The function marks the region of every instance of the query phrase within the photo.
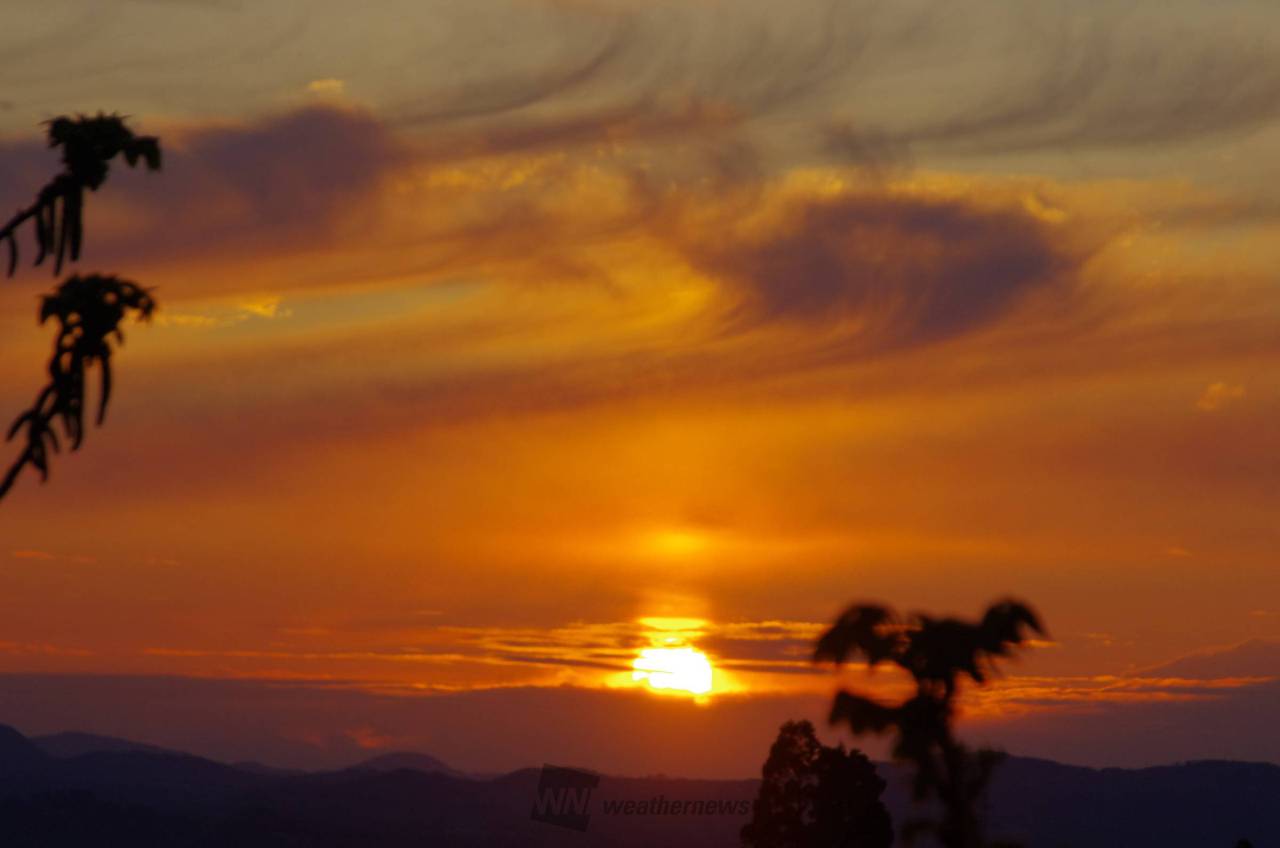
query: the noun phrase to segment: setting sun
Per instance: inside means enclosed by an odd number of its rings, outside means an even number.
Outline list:
[[[674,648],[643,648],[633,662],[633,680],[646,682],[651,689],[701,695],[711,691],[713,673],[711,664],[705,654],[690,647]]]

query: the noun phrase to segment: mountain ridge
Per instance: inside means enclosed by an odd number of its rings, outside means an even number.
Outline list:
[[[233,765],[108,737],[83,736],[113,750],[87,750],[72,757],[56,758],[12,728],[0,725],[0,844],[57,847],[88,844],[239,846],[258,848],[303,844],[316,846],[487,845],[492,844],[610,846],[736,846],[759,780],[600,776],[586,834],[530,820],[540,778],[539,768],[524,768],[490,778],[465,775],[426,753],[398,752],[377,756],[345,769],[301,773]],[[1208,759],[1139,769],[1095,768],[1010,756],[997,772],[991,788],[989,817],[993,834],[1020,840],[1028,848],[1070,846],[1106,848],[1144,844],[1181,848],[1232,844],[1247,837],[1257,845],[1280,844],[1280,765]],[[727,802],[732,815],[619,815],[609,801],[654,799]],[[897,823],[906,817],[909,804],[909,773],[901,765],[876,764],[888,786],[884,797]]]

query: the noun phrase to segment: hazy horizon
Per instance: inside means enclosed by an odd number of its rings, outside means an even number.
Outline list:
[[[587,693],[543,687],[475,691],[431,700],[412,696],[381,700],[364,692],[327,683],[65,675],[41,676],[0,674],[0,721],[31,737],[76,731],[119,738],[230,763],[254,761],[270,766],[310,770],[342,768],[386,753],[415,752],[435,756],[451,767],[471,774],[499,774],[552,762],[590,769],[615,776],[666,776],[714,779],[759,778],[761,756],[783,721],[799,716],[811,716],[827,743],[843,742],[881,761],[891,759],[884,740],[833,731],[819,721],[830,706],[825,696],[733,696],[693,711],[634,690]],[[1280,763],[1280,751],[1271,739],[1258,739],[1235,708],[1212,703],[1188,716],[1162,704],[1125,715],[1116,710],[1101,716],[1059,716],[1020,727],[981,722],[965,726],[968,737],[1015,755],[1092,768],[1141,768],[1201,760]],[[1198,722],[1228,729],[1208,747],[1176,740],[1170,733],[1189,735]],[[514,726],[490,720],[493,715],[540,713]],[[1247,710],[1265,713],[1277,687],[1269,687]],[[634,745],[636,729],[645,728],[646,745]],[[79,705],[87,699],[96,706],[91,717]],[[1100,733],[1095,726],[1099,718],[1114,722]],[[1161,743],[1168,745],[1154,758],[1146,752]]]

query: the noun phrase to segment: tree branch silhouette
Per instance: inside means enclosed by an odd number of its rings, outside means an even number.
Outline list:
[[[59,321],[59,329],[49,367],[49,382],[41,391],[32,407],[20,414],[8,431],[7,439],[12,440],[20,431],[26,434],[26,446],[0,483],[0,499],[6,495],[23,469],[29,465],[39,471],[42,481],[47,479],[49,450],[59,451],[59,442],[53,424],[60,423],[72,451],[79,449],[84,433],[86,370],[95,363],[100,367],[100,392],[95,423],[102,425],[111,393],[111,339],[122,345],[124,337],[119,325],[129,312],[136,312],[141,319],[149,318],[156,306],[149,293],[133,283],[115,277],[91,275],[87,277],[73,276],[58,287],[54,294],[43,297],[40,318],[42,324],[51,317]]]
[[[1004,755],[992,750],[970,750],[953,736],[954,701],[962,674],[981,686],[994,670],[997,660],[1007,657],[1026,640],[1028,632],[1045,633],[1036,613],[1026,604],[1007,600],[991,606],[978,623],[916,614],[904,618],[885,606],[867,604],[850,607],[818,641],[814,661],[829,661],[838,665],[863,659],[873,668],[883,662],[897,665],[913,677],[917,693],[897,705],[887,705],[857,693],[842,691],[836,694],[829,721],[846,724],[855,734],[896,734],[893,756],[914,766],[914,794],[918,802],[936,798],[943,810],[939,821],[919,820],[903,829],[908,841],[917,834],[931,831],[946,848],[982,848],[985,844],[979,806],[992,772]]]
[[[40,324],[56,317],[60,326],[48,368],[49,380],[31,407],[20,414],[6,434],[9,441],[24,432],[26,446],[0,482],[0,500],[9,492],[23,469],[30,466],[39,472],[43,481],[48,478],[50,453],[60,450],[54,424],[59,424],[73,452],[83,441],[86,373],[93,364],[100,368],[100,397],[95,422],[102,424],[111,395],[113,342],[124,343],[120,323],[131,313],[147,320],[157,307],[150,293],[134,283],[111,275],[72,276],[41,301]],[[49,147],[60,148],[63,170],[39,191],[33,204],[18,211],[0,230],[0,239],[8,248],[7,276],[15,275],[19,261],[18,233],[26,222],[31,221],[37,250],[33,265],[38,266],[52,255],[54,275],[59,274],[65,261],[78,261],[83,241],[83,212],[86,192],[96,191],[108,177],[111,161],[121,156],[130,168],[141,162],[153,171],[161,168],[161,151],[157,137],[135,135],[120,116],[101,113],[95,116],[60,117],[46,123]]]
[[[96,191],[108,177],[110,161],[120,154],[131,168],[142,160],[150,171],[161,168],[161,154],[158,138],[150,136],[137,136],[125,125],[122,116],[100,113],[96,116],[59,117],[48,122],[47,137],[51,148],[61,148],[64,170],[41,189],[32,205],[17,212],[0,230],[0,239],[5,241],[9,252],[8,275],[16,273],[19,254],[16,233],[24,222],[33,221],[38,252],[33,264],[38,266],[51,254],[54,258],[54,274],[60,274],[64,258],[78,260],[83,236],[83,212],[85,191]]]

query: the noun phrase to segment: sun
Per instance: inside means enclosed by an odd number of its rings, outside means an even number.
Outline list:
[[[651,689],[660,691],[703,695],[711,691],[713,673],[711,663],[705,654],[688,646],[668,648],[643,648],[633,662],[633,680],[646,682]]]

